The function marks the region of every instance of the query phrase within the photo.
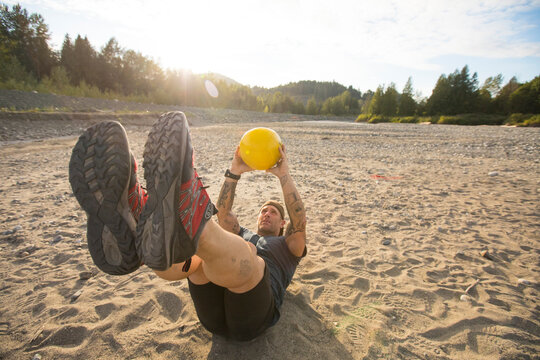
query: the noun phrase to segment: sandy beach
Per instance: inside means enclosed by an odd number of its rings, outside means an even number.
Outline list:
[[[3,177],[0,188],[0,359],[74,359],[540,359],[540,128],[480,127],[404,124],[369,124],[334,121],[310,121],[309,116],[269,115],[251,123],[248,116],[235,123],[234,111],[225,117],[207,115],[204,121],[189,114],[196,165],[212,199],[217,201],[225,170],[229,167],[234,149],[245,130],[264,125],[277,131],[286,145],[293,176],[308,212],[308,255],[300,264],[285,298],[279,323],[250,343],[229,342],[208,332],[199,324],[185,281],[166,282],[145,266],[128,276],[114,277],[96,270],[86,245],[86,215],[73,197],[68,180],[68,163],[75,140],[92,121],[47,120],[1,121],[0,161]],[[257,210],[266,199],[282,199],[278,179],[260,171],[243,175],[238,185],[234,210],[241,224],[255,230]],[[139,164],[151,122],[127,123],[130,144]]]

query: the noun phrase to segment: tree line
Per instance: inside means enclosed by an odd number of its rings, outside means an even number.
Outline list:
[[[251,91],[249,87],[239,84],[230,84],[219,78],[214,79],[212,74],[198,75],[186,70],[164,70],[152,59],[132,50],[123,48],[113,36],[99,51],[94,48],[87,37],[77,36],[73,39],[66,34],[60,51],[55,51],[49,47],[48,42],[50,38],[48,27],[40,14],[30,14],[18,4],[11,7],[0,3],[0,87],[10,89],[33,90],[38,89],[67,95],[112,98],[171,105],[209,106],[226,107],[251,110],[264,110],[265,105]],[[219,90],[219,97],[215,99],[208,95],[204,84],[206,80],[214,80]]]
[[[133,50],[122,48],[115,38],[111,38],[101,49],[95,50],[88,38],[78,35],[73,39],[66,34],[60,51],[55,51],[47,45],[50,38],[47,25],[40,14],[30,14],[18,4],[11,7],[0,3],[0,88],[47,91],[68,95],[112,98],[160,104],[231,108],[279,113],[351,115],[363,114],[367,119],[374,116],[393,117],[452,115],[470,113],[497,114],[525,113],[540,114],[540,76],[521,85],[515,77],[503,85],[503,75],[490,77],[479,87],[477,73],[471,74],[467,66],[450,74],[440,76],[430,97],[421,99],[415,96],[411,77],[399,93],[394,83],[379,86],[375,92],[369,90],[363,93],[356,89],[333,82],[301,81],[269,89],[245,86],[212,74],[198,75],[186,70],[164,70],[152,59]],[[217,98],[210,97],[205,88],[205,80],[212,80],[220,92]]]
[[[478,86],[477,72],[471,76],[467,64],[460,70],[455,70],[452,74],[440,76],[430,97],[417,102],[413,98],[412,80],[409,78],[401,94],[395,89],[395,84],[391,84],[387,87],[379,86],[371,99],[363,109],[363,113],[386,116],[441,115],[453,115],[470,113],[499,114],[507,115],[513,113],[529,113],[536,114],[540,113],[540,76],[524,84],[520,84],[514,76],[504,86],[502,75],[487,78],[482,86]]]

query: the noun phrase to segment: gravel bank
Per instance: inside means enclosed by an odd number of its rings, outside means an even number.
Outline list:
[[[183,111],[186,115],[192,126],[203,126],[215,124],[238,123],[251,123],[297,121],[320,121],[324,120],[353,122],[355,117],[317,116],[286,114],[270,114],[261,112],[227,109],[201,108],[185,106],[173,106],[149,104],[90,98],[79,98],[61,95],[47,94],[0,89],[0,109],[8,109],[0,112],[0,142],[7,142],[77,135],[94,123],[106,120],[116,120],[127,126],[150,126],[161,113],[172,111]],[[53,110],[49,112],[28,112],[34,109],[40,109]]]

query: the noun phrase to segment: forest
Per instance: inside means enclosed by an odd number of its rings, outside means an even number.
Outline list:
[[[269,112],[317,115],[358,115],[357,121],[380,122],[430,122],[450,124],[511,124],[540,126],[540,75],[525,83],[519,83],[515,76],[505,83],[502,75],[491,76],[480,85],[476,73],[471,73],[467,65],[449,74],[441,74],[430,96],[425,99],[415,95],[412,77],[399,92],[395,84],[381,85],[374,91],[368,90],[363,93],[351,86],[347,87],[335,82],[301,81],[272,88],[248,87],[218,74],[195,74],[188,70],[178,69],[163,69],[151,58],[133,50],[123,48],[113,37],[97,51],[87,37],[66,35],[60,50],[53,50],[49,44],[50,36],[48,26],[41,14],[31,14],[19,5],[8,6],[0,3],[0,88],[86,97],[97,97],[159,104],[227,108]],[[205,87],[205,80],[211,80],[220,92],[217,98],[209,96]]]

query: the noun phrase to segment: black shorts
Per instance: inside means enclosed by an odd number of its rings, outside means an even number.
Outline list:
[[[210,282],[203,285],[197,285],[188,280],[190,293],[198,316],[201,323],[207,330],[215,334],[239,341],[248,341],[255,338],[272,325],[275,311],[275,303],[268,272],[265,265],[264,275],[260,282],[250,291],[240,294],[234,293],[225,288]]]

